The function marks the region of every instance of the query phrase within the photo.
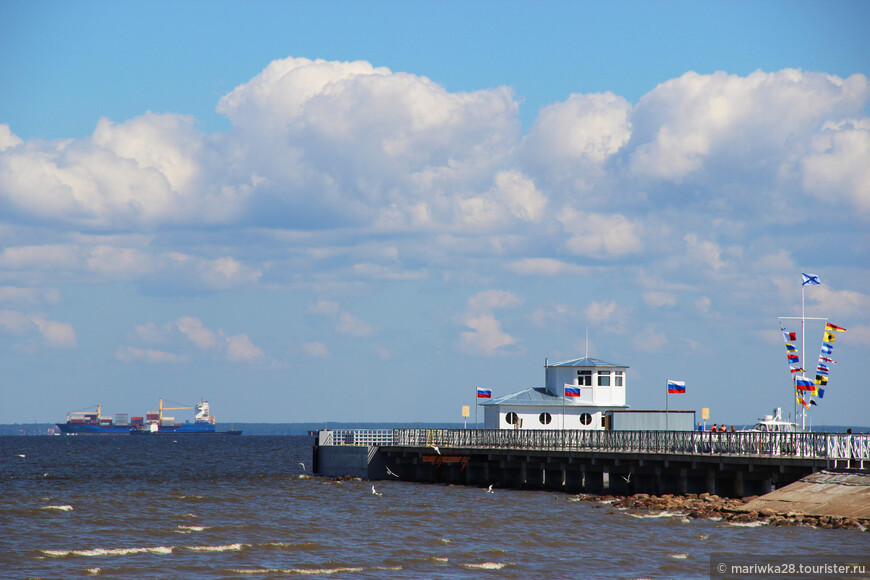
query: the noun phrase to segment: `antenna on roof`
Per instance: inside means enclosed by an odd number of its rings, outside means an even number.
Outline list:
[[[589,359],[588,358],[588,325],[586,328],[585,347],[585,358]]]

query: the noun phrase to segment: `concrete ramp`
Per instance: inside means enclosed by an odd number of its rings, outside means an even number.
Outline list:
[[[766,508],[779,513],[792,512],[815,516],[843,516],[853,518],[870,518],[870,473],[845,473],[822,471],[807,476],[782,488],[750,501],[742,507],[746,511],[760,511]]]

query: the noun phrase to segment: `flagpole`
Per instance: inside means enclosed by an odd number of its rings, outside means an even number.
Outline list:
[[[480,387],[476,387],[476,392],[475,399],[476,403],[475,414],[475,429],[479,429],[478,411],[479,405],[479,398],[477,389]]]
[[[806,324],[806,307],[804,301],[804,288],[806,285],[801,279],[801,355],[804,359],[803,367],[807,367],[807,335],[805,326]],[[805,428],[807,416],[806,408],[801,404],[801,430]],[[794,404],[794,416],[796,422],[797,420],[797,379],[795,379]],[[801,276],[803,279],[803,268],[801,268]],[[804,368],[804,377],[808,371]]]
[[[670,396],[670,392],[668,389],[668,381],[665,381],[665,431],[669,431],[668,430],[669,425],[668,420],[671,414],[668,407],[668,399]]]

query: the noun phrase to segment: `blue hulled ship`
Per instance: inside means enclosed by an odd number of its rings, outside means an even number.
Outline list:
[[[145,416],[131,417],[121,413],[112,416],[102,417],[100,405],[96,411],[76,411],[68,413],[66,423],[58,423],[57,426],[63,434],[73,435],[80,434],[110,435],[114,434],[133,435],[162,434],[213,434],[240,435],[242,431],[215,431],[215,417],[210,413],[209,402],[202,400],[193,406],[164,407],[162,397],[159,401],[158,411],[147,412]],[[194,409],[196,413],[194,421],[176,422],[175,418],[164,415],[164,411]]]

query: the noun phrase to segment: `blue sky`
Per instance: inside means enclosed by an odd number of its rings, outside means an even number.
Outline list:
[[[870,18],[867,2],[4,2],[0,4],[0,415],[2,423],[61,420],[66,412],[101,403],[105,412],[145,412],[161,397],[181,403],[207,398],[221,421],[456,421],[480,384],[500,395],[542,384],[544,359],[565,360],[583,354],[589,329],[589,355],[629,366],[628,401],[635,408],[661,408],[666,378],[686,380],[687,393],[671,400],[671,408],[711,408],[713,420],[746,424],[776,405],[791,413],[790,377],[776,317],[801,314],[801,269],[820,275],[824,284],[805,289],[806,312],[849,329],[837,337],[828,388],[811,419],[817,424],[868,424],[868,384],[859,363],[870,350],[870,116],[870,48],[862,27]],[[808,322],[806,360],[815,365],[824,322]]]

